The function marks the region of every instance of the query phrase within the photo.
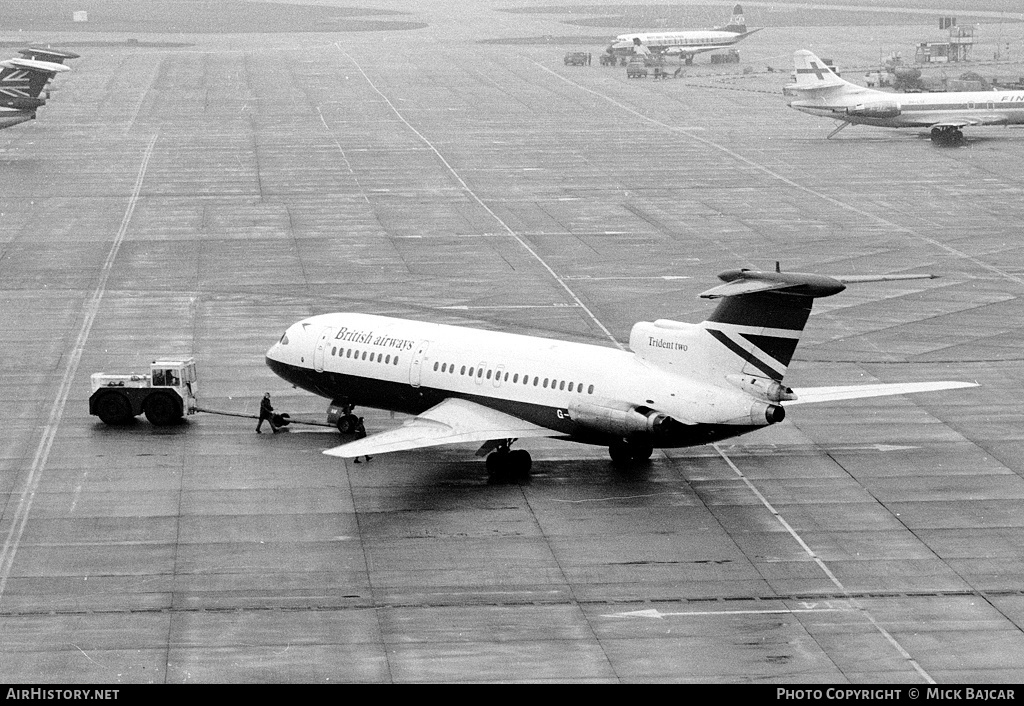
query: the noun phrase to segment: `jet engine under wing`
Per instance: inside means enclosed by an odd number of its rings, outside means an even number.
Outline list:
[[[376,434],[326,450],[324,454],[345,458],[349,458],[439,445],[513,438],[564,436],[563,432],[552,430],[464,399],[450,398],[406,422],[398,428]]]
[[[917,393],[979,386],[975,383],[954,381],[935,381],[912,383],[874,384],[822,387],[794,388],[797,399],[785,402],[785,406],[832,401],[838,401],[874,397]]]

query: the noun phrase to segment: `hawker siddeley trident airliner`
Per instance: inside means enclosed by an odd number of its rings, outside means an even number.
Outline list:
[[[963,139],[961,128],[970,126],[1024,124],[1024,91],[994,91],[915,93],[897,93],[880,91],[856,85],[841,78],[827,65],[810,51],[800,50],[794,53],[795,83],[784,87],[784,94],[797,98],[788,104],[801,112],[844,121],[826,137],[831,137],[850,124],[861,124],[884,127],[906,127],[931,128],[931,140],[940,143],[957,143]]]
[[[609,447],[611,458],[619,463],[650,458],[653,449],[701,445],[744,434],[784,420],[784,406],[975,386],[965,382],[925,382],[791,389],[781,384],[815,299],[845,290],[845,283],[928,278],[932,275],[838,276],[742,270],[721,273],[724,283],[700,295],[720,301],[708,319],[698,325],[662,319],[633,325],[629,352],[610,347],[356,313],[314,315],[292,325],[265,355],[268,366],[280,377],[298,387],[332,400],[331,411],[344,410],[337,422],[343,431],[351,427],[351,408],[357,405],[416,415],[399,427],[327,450],[326,454],[346,458],[462,442],[484,442],[477,455],[489,454],[486,465],[493,479],[528,473],[532,461],[527,451],[509,449],[517,438],[549,437]]]

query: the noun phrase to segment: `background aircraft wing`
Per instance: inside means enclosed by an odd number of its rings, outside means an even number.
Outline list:
[[[421,414],[408,420],[400,427],[326,450],[322,453],[343,458],[348,458],[448,444],[516,438],[563,436],[564,432],[555,431],[466,400],[452,398],[444,401]]]
[[[876,384],[823,387],[793,388],[793,392],[797,395],[797,399],[786,402],[785,406],[823,402],[917,393],[979,386],[975,383],[954,381],[937,381],[931,382]]]

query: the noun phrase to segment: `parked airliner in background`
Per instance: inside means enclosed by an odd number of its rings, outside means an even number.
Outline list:
[[[795,98],[788,106],[809,114],[832,118],[843,122],[826,137],[831,137],[850,124],[861,124],[884,127],[906,127],[931,128],[931,140],[940,143],[957,143],[963,139],[962,128],[967,126],[1024,124],[1024,91],[983,91],[927,93],[897,93],[874,90],[851,83],[841,78],[819,58],[806,49],[794,53],[795,83],[784,87],[784,94]]]
[[[925,382],[789,389],[782,382],[815,299],[845,290],[845,283],[927,278],[931,275],[830,277],[812,274],[731,270],[718,275],[725,283],[700,295],[720,302],[707,320],[699,325],[667,320],[635,323],[630,336],[630,352],[610,347],[356,313],[314,315],[291,325],[265,357],[273,372],[295,386],[332,400],[332,409],[344,409],[338,428],[350,426],[352,406],[364,406],[416,415],[401,426],[327,450],[327,454],[347,458],[461,442],[484,442],[477,455],[489,454],[486,466],[493,480],[528,474],[531,462],[528,452],[509,448],[518,438],[547,437],[607,446],[615,463],[649,459],[654,449],[700,445],[744,434],[784,420],[784,406],[975,386],[964,382]]]
[[[608,49],[608,53],[618,55],[655,53],[656,54],[680,55],[688,65],[698,53],[728,48],[750,35],[759,30],[747,30],[741,5],[736,5],[733,10],[733,16],[726,26],[706,30],[658,31],[620,34]]]
[[[44,94],[47,85],[56,74],[71,70],[61,62],[66,59],[78,58],[78,54],[31,47],[19,51],[23,58],[13,58],[0,62],[0,129],[13,126],[35,118],[37,109],[46,103],[48,92]]]

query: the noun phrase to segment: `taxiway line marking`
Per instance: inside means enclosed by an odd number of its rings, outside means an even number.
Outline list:
[[[384,100],[396,117],[428,147],[457,181],[468,195],[480,206],[525,250],[539,263],[588,316],[595,325],[621,350],[625,350],[625,346],[620,343],[555,270],[484,202],[470,187],[427,137],[417,130],[404,116],[387,96],[376,86],[356,60],[336,43],[335,47],[344,54],[360,73],[369,86]]]
[[[816,553],[810,547],[764,496],[721,449],[717,443],[710,444],[733,471],[768,510],[837,588],[843,593],[845,597],[897,651],[927,683],[934,684],[935,680],[930,676],[889,631],[876,620],[869,610],[863,607]]]
[[[739,615],[761,615],[784,614],[819,613],[840,612],[851,612],[852,608],[830,608],[784,609],[767,609],[699,611],[671,612],[662,612],[656,609],[651,609],[609,614],[601,616],[609,618],[654,618],[661,619],[668,617],[720,616]]]
[[[19,500],[0,554],[0,600],[3,596],[19,544],[59,426],[70,390],[78,369],[83,351],[99,308],[119,250],[127,234],[128,227],[137,203],[151,156],[160,134],[153,136],[146,148],[133,190],[119,228],[101,270],[97,285],[83,307],[82,320],[75,343],[61,377],[60,384],[28,473],[19,495]]]

